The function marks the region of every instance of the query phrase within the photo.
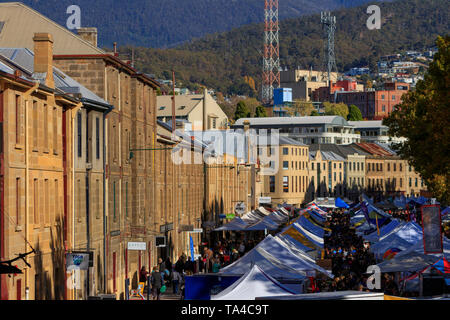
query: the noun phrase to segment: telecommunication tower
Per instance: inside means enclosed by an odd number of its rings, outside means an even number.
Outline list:
[[[279,69],[280,65],[279,52],[279,34],[278,11],[278,0],[265,0],[265,19],[264,42],[263,67],[262,80],[262,103],[270,103],[273,96],[273,89],[280,87],[280,73]]]
[[[322,27],[324,31],[325,37],[326,39],[324,47],[324,61],[325,71],[327,74],[327,79],[329,86],[330,84],[331,76],[331,72],[337,72],[337,68],[335,58],[335,51],[334,51],[336,23],[336,16],[331,16],[331,12],[321,12],[321,21]]]

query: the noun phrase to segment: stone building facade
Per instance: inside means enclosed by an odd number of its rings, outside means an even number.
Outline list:
[[[68,151],[71,147],[70,118],[71,112],[79,103],[70,96],[55,91],[52,64],[52,36],[45,34],[35,34],[34,74],[5,59],[1,58],[0,85],[1,159],[1,235],[0,244],[2,261],[16,258],[18,254],[35,250],[24,259],[32,266],[30,268],[20,259],[14,263],[23,273],[10,276],[1,275],[1,299],[64,299],[65,268],[64,261],[65,248],[70,245],[67,203],[71,201],[69,188],[70,178],[66,174],[72,162]]]

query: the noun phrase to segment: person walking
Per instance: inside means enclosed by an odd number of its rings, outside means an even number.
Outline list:
[[[178,293],[179,286],[181,278],[181,276],[177,269],[175,267],[172,272],[172,280],[173,290],[173,294],[177,295]]]
[[[157,266],[155,266],[151,275],[151,280],[152,292],[153,300],[160,300],[161,287],[163,286],[164,282],[163,278],[160,271]]]

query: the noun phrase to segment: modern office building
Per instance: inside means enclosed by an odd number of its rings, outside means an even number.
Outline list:
[[[340,144],[346,144],[355,143],[360,141],[360,135],[356,133],[353,126],[348,123],[345,119],[340,116],[309,116],[305,117],[277,117],[255,118],[244,118],[238,119],[232,127],[233,129],[243,128],[244,121],[249,121],[252,129],[260,130],[265,129],[270,133],[270,129],[278,129],[281,136],[286,136],[300,142],[308,145],[313,144],[331,143]]]

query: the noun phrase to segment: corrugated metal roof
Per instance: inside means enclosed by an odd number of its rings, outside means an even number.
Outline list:
[[[4,22],[0,35],[0,47],[23,48],[34,49],[34,45],[33,38],[36,31],[44,33],[49,33],[53,36],[54,44],[53,51],[55,55],[68,54],[104,54],[104,51],[92,45],[88,42],[82,39],[72,32],[29,7],[19,2],[13,2],[9,3],[0,3],[0,21]]]
[[[348,123],[356,128],[386,128],[388,127],[382,124],[382,120],[369,120],[367,121],[348,121]]]
[[[55,83],[55,87],[61,90],[65,93],[70,94],[79,93],[82,97],[102,104],[108,105],[110,104],[89,90],[57,68],[53,66],[53,76]],[[34,53],[26,48],[0,48],[0,55],[2,55],[21,68],[32,74],[33,79],[37,80],[44,84],[46,73],[34,73]]]
[[[236,121],[235,125],[239,126],[243,126],[243,121],[249,121],[251,126],[254,125],[284,125],[307,124],[335,124],[349,126],[348,122],[344,118],[340,116],[306,116],[304,117],[272,117],[250,118],[241,118]]]
[[[307,145],[303,143],[298,141],[291,138],[289,138],[285,136],[279,136],[279,145],[294,145],[301,146],[305,146]]]
[[[393,156],[394,154],[385,149],[379,145],[375,143],[356,143],[357,147],[358,146],[372,155],[381,156]]]
[[[314,150],[331,151],[343,157],[347,157],[348,155],[352,155],[356,153],[359,155],[363,155],[366,156],[370,155],[369,153],[364,151],[359,148],[357,148],[351,144],[349,145],[326,144],[313,144],[311,145],[310,146],[310,151]]]

